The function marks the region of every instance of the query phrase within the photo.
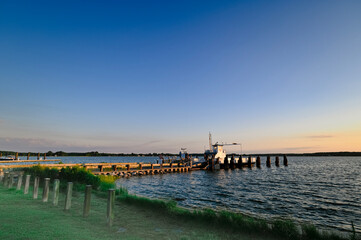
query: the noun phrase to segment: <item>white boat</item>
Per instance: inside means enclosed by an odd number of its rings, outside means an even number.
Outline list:
[[[240,143],[233,143],[229,144],[225,143],[226,144],[220,144],[217,142],[213,145],[212,142],[211,134],[209,134],[209,143],[210,149],[205,151],[205,159],[210,159],[214,158],[215,162],[215,169],[219,169],[224,166],[225,162],[227,164],[231,164],[232,157],[228,156],[227,155],[224,146],[228,146],[241,145]],[[256,162],[256,157],[252,157],[242,156],[242,153],[239,157],[235,157],[233,158],[234,162],[234,164],[238,164],[245,165],[249,164],[249,157],[251,161],[250,163],[253,164],[257,163]],[[238,161],[241,160],[241,162]]]
[[[0,161],[10,161],[17,160],[19,159],[15,159],[15,156],[9,155],[10,156],[0,157]]]

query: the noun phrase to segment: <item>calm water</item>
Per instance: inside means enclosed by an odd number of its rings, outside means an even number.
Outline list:
[[[119,180],[119,184],[127,188],[129,192],[154,198],[177,200],[179,205],[190,208],[204,207],[242,212],[248,214],[269,217],[289,217],[302,222],[309,221],[321,227],[338,229],[342,231],[351,229],[350,221],[354,221],[357,232],[361,232],[361,157],[289,157],[289,166],[276,168],[273,163],[272,168],[265,167],[265,158],[262,158],[262,168],[227,170],[221,170],[216,172],[196,171],[192,172],[158,175],[152,175]],[[108,162],[156,162],[158,157],[59,157],[65,163]]]

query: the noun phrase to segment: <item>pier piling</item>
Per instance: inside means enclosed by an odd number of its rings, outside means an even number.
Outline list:
[[[27,155],[27,159],[28,161],[30,157],[30,153],[28,153]]]
[[[235,168],[235,159],[233,154],[231,157],[230,163],[230,167],[233,171]]]
[[[278,168],[279,166],[279,156],[276,156],[275,159],[275,164]]]
[[[227,154],[224,160],[224,169],[227,170],[229,169],[229,164],[228,157]]]
[[[252,168],[252,164],[251,159],[253,157],[249,156],[248,159],[248,167],[251,168]]]
[[[271,157],[269,156],[267,156],[267,159],[266,163],[267,167],[271,167]]]
[[[284,162],[283,160],[284,166],[288,166],[288,160],[286,155],[284,155],[283,158]]]
[[[261,160],[260,156],[257,156],[256,163],[257,168],[260,168],[261,166]]]
[[[40,160],[40,153],[38,153],[37,158],[37,160]]]

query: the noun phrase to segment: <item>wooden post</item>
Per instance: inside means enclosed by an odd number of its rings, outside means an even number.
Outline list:
[[[252,163],[251,158],[253,157],[249,156],[248,159],[248,167],[251,168],[252,167]]]
[[[8,180],[9,172],[5,172],[4,174],[3,183],[4,186],[7,186],[8,182]]]
[[[269,156],[267,156],[267,159],[266,163],[267,167],[271,167],[271,157]]]
[[[30,157],[30,153],[28,153],[27,155],[27,159],[28,161]]]
[[[285,154],[283,157],[284,161],[282,162],[284,162],[284,166],[288,166],[288,162],[287,157]]]
[[[64,210],[69,210],[71,208],[71,204],[72,192],[73,184],[72,182],[68,182],[67,187],[67,191],[66,195],[65,204]]]
[[[53,192],[53,205],[56,206],[58,205],[59,193],[59,189],[60,181],[59,179],[55,179],[54,181]]]
[[[130,169],[130,164],[128,164],[126,166],[128,172]]]
[[[0,157],[2,157],[2,152],[0,152]]]
[[[227,154],[224,160],[224,169],[227,170],[229,169],[229,164],[228,157]]]
[[[83,213],[83,217],[87,217],[89,216],[90,208],[91,197],[92,185],[86,185],[85,193],[84,204]]]
[[[151,168],[153,171],[154,167],[153,164],[151,164]]]
[[[34,184],[33,195],[33,199],[37,199],[38,197],[39,180],[39,177],[35,177]]]
[[[25,183],[24,190],[24,194],[28,194],[29,190],[30,181],[31,175],[26,175]]]
[[[275,164],[278,168],[279,166],[279,156],[276,156],[275,160]]]
[[[45,181],[43,189],[42,201],[44,202],[48,202],[49,188],[50,178],[46,178],[44,179]]]
[[[12,187],[14,183],[15,174],[11,173],[9,176],[9,181],[8,188],[12,188]]]
[[[232,170],[235,169],[235,162],[234,155],[232,155],[231,158],[230,163],[230,167]]]
[[[257,168],[260,168],[261,166],[261,160],[260,156],[257,156],[256,163]]]
[[[20,174],[18,177],[17,187],[16,190],[21,190],[23,175],[24,174]]]
[[[44,160],[46,160],[46,153],[44,153]]]
[[[16,152],[15,155],[15,160],[18,160],[18,152]]]
[[[108,194],[107,211],[107,222],[108,226],[112,226],[113,222],[114,214],[113,210],[114,210],[115,192],[115,190],[114,189],[110,189],[108,190]]]
[[[99,165],[98,167],[100,172],[104,171],[103,170],[103,165]]]
[[[112,165],[112,170],[115,171],[117,170],[117,166],[116,165]]]
[[[40,160],[40,153],[38,153],[37,158],[37,160]]]

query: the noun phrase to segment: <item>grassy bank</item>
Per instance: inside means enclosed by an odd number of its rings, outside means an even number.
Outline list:
[[[146,198],[128,194],[126,190],[122,189],[117,191],[117,203],[115,213],[116,218],[114,226],[111,230],[110,236],[117,237],[117,232],[121,229],[127,230],[118,236],[129,238],[136,238],[199,239],[289,239],[297,240],[298,239],[357,239],[352,235],[348,238],[343,238],[333,234],[321,233],[312,225],[302,225],[300,229],[292,220],[283,220],[279,219],[266,222],[264,219],[255,218],[225,211],[217,212],[207,209],[194,211],[178,207],[174,201],[167,202],[159,200],[153,200]],[[96,177],[89,172],[81,168],[56,170],[49,169],[38,166],[26,170],[29,174],[43,177],[60,178],[64,186],[67,181],[71,181],[75,183],[75,198],[78,203],[78,210],[72,210],[77,218],[81,218],[83,195],[84,184],[90,184],[94,186],[92,205],[92,211],[90,219],[95,218],[96,225],[105,231],[109,228],[105,227],[106,190],[113,187],[115,178],[106,176]],[[54,209],[48,205],[48,210]],[[61,211],[58,206],[55,210]],[[18,198],[22,194],[17,194]]]

